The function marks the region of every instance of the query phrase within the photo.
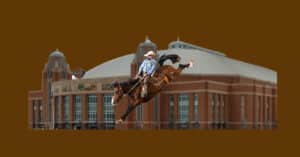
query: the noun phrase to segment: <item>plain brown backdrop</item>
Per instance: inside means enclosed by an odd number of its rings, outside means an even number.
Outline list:
[[[1,74],[1,144],[1,153],[7,153],[18,156],[24,155],[37,156],[81,156],[128,155],[133,156],[156,155],[201,156],[221,156],[225,155],[252,156],[287,155],[296,156],[299,152],[299,98],[298,94],[299,84],[299,31],[299,5],[291,1],[264,1],[260,0],[244,1],[192,1],[188,0],[180,1],[158,1],[154,0],[140,1],[111,1],[107,2],[103,1],[52,1],[46,2],[42,1],[0,2]],[[63,52],[72,68],[81,67],[87,70],[103,62],[119,56],[135,52],[138,44],[144,40],[146,35],[157,44],[159,49],[166,49],[168,43],[180,36],[181,40],[226,53],[229,57],[270,68],[278,72],[278,83],[279,129],[271,131],[33,131],[27,128],[27,91],[32,90],[38,90],[41,86],[41,73],[50,53],[57,48]]]

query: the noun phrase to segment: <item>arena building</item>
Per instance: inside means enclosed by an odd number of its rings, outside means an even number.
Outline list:
[[[28,120],[29,128],[40,129],[174,129],[270,129],[277,128],[277,73],[270,69],[236,60],[228,57],[223,53],[211,50],[178,40],[171,42],[166,50],[158,50],[156,44],[147,38],[144,42],[139,44],[136,52],[116,58],[101,64],[85,72],[81,69],[72,72],[64,54],[58,50],[51,53],[43,70],[41,90],[28,92]],[[115,124],[115,122],[127,108],[126,98],[122,100],[120,104],[112,107],[111,100],[113,93],[111,85],[113,80],[126,80],[135,75],[139,66],[143,60],[143,55],[151,49],[159,55],[166,54],[178,54],[182,58],[181,63],[187,63],[190,59],[194,60],[194,67],[184,70],[180,76],[163,88],[162,92],[150,101],[136,108],[129,116],[125,124]]]

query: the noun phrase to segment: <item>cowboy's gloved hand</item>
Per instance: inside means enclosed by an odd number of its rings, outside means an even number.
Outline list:
[[[147,77],[149,75],[146,73],[144,73],[144,77]]]

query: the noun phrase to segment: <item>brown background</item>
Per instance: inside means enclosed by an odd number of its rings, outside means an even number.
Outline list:
[[[277,2],[271,1],[211,1],[207,2],[186,0],[182,1],[164,1],[146,0],[148,1],[73,2],[53,2],[28,1],[20,2],[0,2],[1,52],[1,136],[1,153],[7,153],[11,155],[50,156],[58,155],[71,156],[82,156],[125,155],[138,156],[163,154],[167,156],[174,155],[187,156],[198,153],[192,156],[236,155],[251,156],[287,155],[291,153],[299,155],[299,101],[297,93],[297,88],[299,80],[298,46],[299,42],[299,25],[295,22],[299,20],[299,5],[290,1]],[[279,102],[279,129],[272,131],[75,131],[33,131],[27,128],[27,91],[41,88],[41,72],[50,52],[58,48],[66,55],[68,61],[73,69],[79,66],[85,69],[89,69],[107,60],[136,51],[137,46],[147,35],[158,45],[159,49],[165,49],[170,41],[176,40],[178,35],[184,41],[226,53],[229,57],[271,68],[278,72]]]

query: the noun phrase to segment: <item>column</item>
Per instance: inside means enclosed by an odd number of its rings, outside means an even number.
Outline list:
[[[81,123],[82,129],[86,129],[87,121],[87,96],[86,94],[82,94],[81,97],[82,101],[81,99],[82,111],[82,125]]]

